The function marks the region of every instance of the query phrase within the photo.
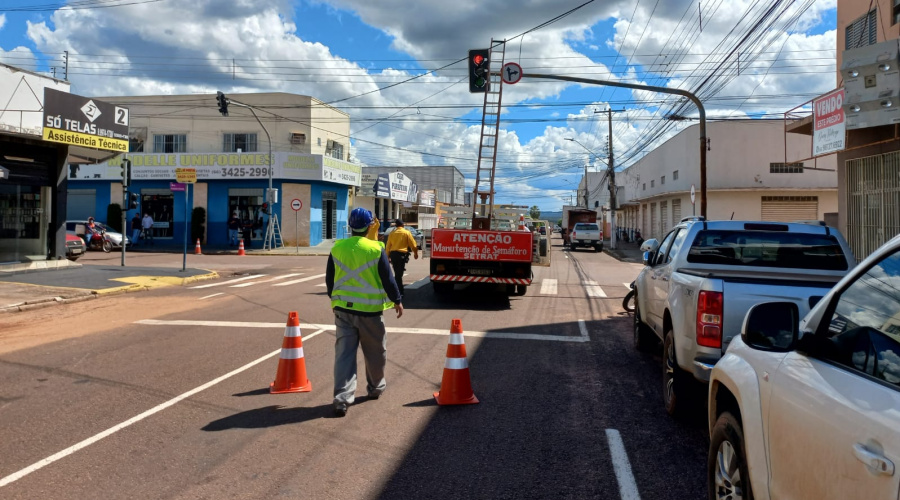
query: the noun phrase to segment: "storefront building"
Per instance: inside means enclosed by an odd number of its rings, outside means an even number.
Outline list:
[[[69,147],[42,140],[43,98],[45,87],[68,92],[70,83],[0,63],[0,99],[6,106],[0,112],[0,266],[51,260],[65,259],[65,177],[62,173],[66,162]]]
[[[195,208],[204,208],[206,215],[204,242],[212,246],[229,246],[228,220],[235,214],[251,234],[251,246],[262,245],[268,221],[266,192],[270,185],[279,192],[271,212],[277,217],[280,239],[285,246],[310,246],[349,235],[346,225],[351,190],[360,185],[361,167],[349,162],[349,116],[310,97],[279,93],[265,94],[235,94],[227,97],[255,108],[271,138],[271,163],[266,133],[246,108],[230,107],[227,118],[218,113],[215,95],[187,96],[116,97],[102,99],[131,108],[131,152],[126,156],[132,163],[132,181],[127,191],[139,194],[139,209],[128,211],[127,218],[148,213],[153,218],[155,244],[184,244],[185,224],[189,224]],[[90,215],[105,214],[109,203],[123,203],[122,156],[109,161],[92,165],[69,165],[69,218],[82,219]],[[194,169],[198,181],[183,192],[175,182],[177,169]],[[183,106],[184,112],[171,112]]]

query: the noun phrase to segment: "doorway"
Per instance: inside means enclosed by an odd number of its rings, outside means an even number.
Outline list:
[[[337,200],[336,192],[330,191],[323,191],[322,194],[323,220],[323,232],[322,234],[323,240],[328,240],[335,239],[336,210]]]

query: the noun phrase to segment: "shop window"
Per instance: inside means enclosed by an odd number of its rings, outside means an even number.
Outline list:
[[[258,150],[257,133],[226,133],[224,136],[224,152],[236,152],[239,150],[242,152],[257,152]]]
[[[167,190],[145,189],[141,191],[141,202],[140,207],[142,215],[149,213],[153,221],[153,238],[173,238],[173,227],[174,197],[171,191]]]
[[[180,153],[187,152],[186,143],[186,134],[154,134],[154,153]]]
[[[228,190],[228,199],[229,215],[236,215],[241,221],[242,228],[250,229],[252,240],[262,240],[265,235],[267,217],[262,208],[264,200],[264,193],[263,189],[244,188],[232,188]]]
[[[770,173],[803,173],[803,163],[770,163]]]

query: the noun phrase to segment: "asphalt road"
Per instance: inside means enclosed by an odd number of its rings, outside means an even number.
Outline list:
[[[631,346],[631,321],[619,305],[639,267],[585,250],[565,252],[554,239],[552,267],[535,269],[535,283],[524,297],[508,297],[488,288],[462,288],[448,298],[435,298],[426,279],[427,259],[409,262],[404,316],[398,319],[388,311],[388,389],[380,400],[366,400],[364,380],[346,418],[334,418],[331,411],[334,322],[324,287],[324,257],[251,258],[237,263],[221,260],[224,278],[91,301],[89,307],[72,304],[0,317],[0,498],[607,498],[704,498],[707,439],[703,408],[685,420],[673,420],[662,410],[660,357],[638,353]],[[455,317],[462,320],[477,405],[439,408],[431,395],[440,388],[450,323]],[[306,394],[270,395],[288,311],[298,311],[303,327],[305,360],[313,390]]]

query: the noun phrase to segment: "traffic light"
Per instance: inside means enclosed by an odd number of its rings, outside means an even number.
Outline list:
[[[139,200],[139,195],[136,193],[129,193],[128,197],[129,203],[129,209],[136,209],[138,208]]]
[[[127,187],[130,183],[132,175],[131,169],[132,165],[131,160],[123,159],[120,165],[121,169],[122,181],[122,186]]]
[[[228,116],[228,102],[226,97],[223,92],[219,91],[217,93],[217,100],[219,108],[219,112],[224,116]]]
[[[490,72],[489,49],[474,49],[469,51],[468,61],[469,75],[469,91],[472,93],[482,93],[488,91]]]

